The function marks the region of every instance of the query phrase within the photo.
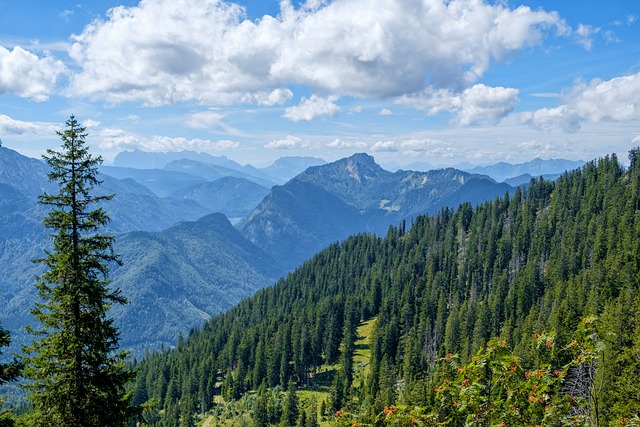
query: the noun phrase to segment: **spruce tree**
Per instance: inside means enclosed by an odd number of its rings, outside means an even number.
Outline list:
[[[51,208],[44,220],[45,226],[52,230],[53,250],[44,252],[47,256],[33,261],[45,265],[45,272],[39,277],[36,286],[42,302],[37,302],[32,312],[40,324],[40,328],[27,328],[35,337],[33,342],[25,348],[25,375],[29,380],[26,387],[38,413],[38,424],[44,426],[88,427],[93,426],[125,426],[132,414],[129,395],[125,392],[125,385],[131,378],[131,373],[125,369],[126,352],[118,351],[119,333],[108,313],[110,305],[127,303],[120,290],[109,290],[107,277],[110,263],[119,261],[113,250],[114,237],[100,233],[100,228],[108,223],[109,218],[103,208],[95,205],[113,198],[94,194],[93,189],[100,184],[97,167],[102,161],[101,157],[92,156],[85,144],[86,132],[72,114],[63,132],[57,132],[63,142],[60,151],[49,150],[43,158],[50,167],[49,180],[59,186],[59,194],[45,194],[38,199],[40,203]]]
[[[12,361],[0,364],[0,385],[4,384],[7,382],[15,380],[19,374],[21,369],[21,363],[14,358]],[[0,427],[10,427],[14,425],[14,421],[12,415],[12,410],[8,409],[0,410]],[[0,327],[0,348],[10,345],[10,332]],[[0,399],[0,407],[2,407],[4,403],[4,399]],[[0,357],[2,352],[0,350]]]

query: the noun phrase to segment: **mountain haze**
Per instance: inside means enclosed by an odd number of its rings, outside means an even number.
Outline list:
[[[384,170],[368,154],[356,154],[348,158],[324,165],[311,167],[282,186],[276,186],[251,214],[241,221],[238,226],[242,233],[286,267],[292,269],[328,244],[360,232],[383,233],[392,225],[420,214],[437,212],[444,207],[455,207],[466,200],[475,204],[515,190],[506,184],[498,184],[489,178],[449,168],[425,172],[399,171],[394,173]]]
[[[120,253],[124,265],[113,269],[113,286],[121,287],[133,303],[116,311],[116,321],[127,326],[122,328],[122,342],[136,351],[149,347],[174,344],[180,333],[185,334],[205,318],[226,309],[279,277],[282,271],[274,260],[241,236],[222,214],[211,214],[209,208],[198,204],[205,198],[191,197],[161,198],[145,186],[132,179],[117,179],[109,175],[99,174],[103,183],[95,189],[97,195],[115,194],[114,198],[103,205],[111,217],[106,232],[116,235],[116,251]],[[48,181],[46,168],[43,162],[23,156],[14,151],[0,147],[0,303],[0,324],[12,331],[13,345],[19,347],[27,338],[23,327],[32,322],[30,312],[37,298],[34,279],[42,272],[42,266],[31,261],[42,256],[51,243],[43,223],[47,208],[37,203],[37,195],[56,191]],[[249,211],[246,198],[250,194],[256,201],[269,190],[242,179],[228,178],[232,182],[210,183],[201,182],[197,185],[212,184],[219,195],[227,191],[228,206],[238,203],[234,210]],[[205,191],[208,198],[215,197]]]
[[[131,303],[117,308],[114,313],[122,333],[122,345],[139,354],[143,348],[157,348],[161,345],[173,346],[180,334],[186,335],[189,330],[202,324],[207,318],[230,308],[259,289],[273,283],[283,272],[273,259],[239,234],[223,214],[212,214],[192,222],[182,222],[162,232],[133,232],[118,236],[115,249],[124,263],[123,267],[114,266],[111,271],[112,286],[121,289]]]
[[[528,162],[517,164],[502,162],[486,166],[478,166],[467,169],[469,172],[487,175],[500,182],[523,175],[527,174],[534,177],[539,177],[545,175],[558,175],[566,171],[577,169],[586,163],[580,160],[576,161],[560,159],[544,159],[536,158]]]

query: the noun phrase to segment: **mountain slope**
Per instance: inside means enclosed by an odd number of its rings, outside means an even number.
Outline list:
[[[106,232],[111,234],[130,233],[116,236],[116,250],[120,252],[124,266],[114,269],[114,286],[122,287],[134,303],[117,312],[117,321],[127,325],[122,330],[123,343],[137,350],[147,346],[176,343],[178,335],[201,323],[203,318],[223,310],[271,282],[281,274],[276,262],[241,236],[223,215],[207,216],[196,222],[173,225],[178,221],[198,218],[210,212],[193,200],[160,198],[146,187],[131,179],[117,179],[101,173],[103,184],[96,188],[96,194],[116,194],[104,207],[112,219]],[[42,222],[47,208],[37,203],[37,196],[44,191],[57,191],[48,184],[43,163],[23,156],[11,150],[0,148],[0,303],[0,324],[12,331],[13,344],[16,349],[28,339],[23,328],[32,321],[30,311],[37,299],[34,285],[36,276],[42,272],[42,266],[31,261],[42,256],[51,243]],[[150,316],[138,316],[136,312],[146,312]]]
[[[457,403],[445,399],[436,385],[444,380],[445,386],[466,371],[456,369],[486,347],[491,337],[501,337],[501,346],[511,346],[517,359],[504,352],[492,354],[490,362],[479,367],[482,372],[505,361],[505,373],[520,363],[527,371],[519,373],[524,384],[533,376],[563,379],[557,391],[563,395],[523,401],[538,406],[544,416],[550,398],[566,401],[565,412],[553,415],[552,424],[566,415],[568,419],[580,410],[598,405],[599,425],[613,425],[640,413],[640,402],[637,398],[637,373],[640,369],[640,220],[640,149],[633,154],[630,168],[625,171],[614,156],[588,163],[583,169],[562,175],[556,182],[534,181],[528,187],[474,208],[468,202],[455,212],[446,209],[434,216],[418,216],[410,229],[392,228],[384,238],[361,234],[327,247],[284,279],[211,320],[172,351],[157,354],[140,364],[135,394],[138,404],[154,397],[158,403],[152,411],[159,425],[175,426],[181,417],[210,410],[214,396],[223,395],[227,402],[246,396],[247,411],[255,410],[265,386],[278,391],[289,386],[291,379],[309,390],[330,382],[329,414],[355,413],[362,422],[376,424],[400,403],[422,415],[444,404],[444,412],[435,416],[444,418],[458,409]],[[369,365],[356,379],[353,356],[355,328],[362,321],[376,319],[371,335]],[[574,349],[581,350],[578,340],[590,347],[598,362],[590,367],[597,386],[580,376],[585,365],[561,371]],[[460,377],[458,383],[470,393],[485,389]],[[581,318],[588,317],[592,329],[585,337]],[[171,394],[157,384],[173,384]],[[510,387],[512,379],[494,378]],[[584,389],[598,394],[584,395]],[[578,352],[585,361],[588,355]]]
[[[253,212],[238,224],[240,231],[262,249],[271,254],[285,267],[292,269],[328,244],[360,232],[384,233],[389,226],[425,213],[434,213],[444,207],[454,207],[465,201],[481,202],[514,190],[506,184],[498,184],[489,178],[460,171],[451,168],[426,172],[400,171],[392,173],[381,168],[370,155],[357,154],[348,158],[324,165],[311,167],[282,186],[273,188],[270,193]]]
[[[242,178],[228,177],[224,177],[211,182],[206,182],[173,192],[168,199],[179,201],[191,201],[207,210],[207,212],[220,212],[224,214],[229,218],[242,218],[249,214],[269,192],[269,189]]]
[[[275,184],[271,181],[261,176],[256,176],[246,172],[239,170],[217,165],[209,164],[192,160],[184,159],[172,161],[165,166],[163,170],[181,172],[200,177],[208,181],[214,181],[227,176],[242,178],[268,188]],[[250,171],[258,171],[256,168]]]
[[[174,345],[179,334],[186,334],[191,328],[199,326],[207,318],[231,307],[242,299],[251,295],[257,290],[273,282],[283,272],[276,265],[273,259],[242,237],[222,214],[212,214],[193,222],[182,222],[162,232],[133,232],[118,237],[115,249],[124,263],[122,267],[114,266],[111,272],[112,286],[121,288],[131,303],[114,311],[119,326],[122,332],[122,345],[138,352],[143,347],[158,348],[160,344]]]

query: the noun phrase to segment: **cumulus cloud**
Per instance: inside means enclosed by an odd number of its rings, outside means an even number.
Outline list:
[[[311,148],[312,146],[310,142],[297,136],[289,135],[284,139],[271,141],[265,144],[265,148],[274,149],[302,149]]]
[[[561,96],[565,104],[552,108],[545,108],[533,112],[523,113],[521,117],[524,122],[534,127],[544,128],[559,127],[569,132],[577,131],[584,122],[598,123],[603,122],[628,122],[640,120],[640,71],[639,73],[614,78],[606,81],[595,79],[587,83],[582,81],[578,82],[572,87],[564,91]]]
[[[404,156],[411,157],[433,157],[450,158],[454,156],[456,151],[450,142],[446,142],[441,140],[430,138],[412,138],[401,141],[400,146]]]
[[[46,101],[51,94],[59,77],[67,71],[62,62],[49,56],[40,57],[18,46],[11,51],[0,45],[0,94],[5,94],[28,98],[38,101]]]
[[[378,114],[384,116],[390,116],[394,114],[390,109],[384,108],[380,110]]]
[[[29,134],[33,134],[37,133],[39,129],[39,125],[30,122],[26,122],[14,119],[6,115],[0,114],[0,134],[11,134],[16,135]]]
[[[75,37],[69,53],[82,69],[70,82],[73,93],[116,103],[132,101],[155,106],[194,99],[212,106],[240,102],[270,105],[286,103],[293,95],[289,87],[306,84],[314,92],[338,96],[375,97],[395,97],[420,91],[427,85],[435,87],[468,87],[486,72],[491,63],[539,42],[548,31],[565,32],[565,25],[557,14],[522,6],[512,9],[503,2],[487,2],[480,0],[408,0],[404,1],[374,0],[314,0],[296,8],[290,0],[283,0],[278,17],[266,16],[254,21],[248,20],[243,9],[233,2],[220,0],[143,0],[137,6],[112,8],[105,21],[94,21]]]
[[[190,118],[186,121],[186,125],[191,128],[196,129],[209,129],[217,127],[220,123],[220,122],[225,116],[221,114],[213,111],[207,111],[205,112],[199,112],[192,114]]]
[[[577,40],[583,47],[586,51],[591,51],[593,44],[593,38],[596,34],[600,33],[601,29],[597,27],[593,27],[588,25],[583,24],[579,24],[575,32],[575,36]]]
[[[102,122],[91,119],[87,119],[82,122],[82,125],[87,128],[96,128],[100,126]]]
[[[444,111],[455,113],[453,122],[462,126],[475,125],[485,121],[496,123],[510,113],[517,102],[519,91],[513,88],[495,87],[490,87],[483,84],[477,84],[458,93],[452,91],[448,89],[435,89],[431,88],[416,94],[408,95],[398,98],[399,103],[407,104],[419,109],[424,110],[430,115],[434,115]]]
[[[322,98],[312,94],[309,99],[303,98],[300,104],[286,108],[283,117],[294,122],[303,121],[311,121],[320,116],[328,116],[332,117],[340,111],[340,107],[335,104],[337,97]]]
[[[99,132],[97,138],[101,147],[105,149],[116,149],[120,150],[135,149],[139,149],[145,151],[176,151],[187,150],[210,151],[223,151],[233,149],[240,146],[239,142],[225,140],[215,141],[204,139],[190,139],[182,137],[154,136],[147,138],[131,134],[121,129],[106,128]]]
[[[371,147],[371,151],[376,152],[395,152],[399,151],[397,145],[396,141],[390,140],[386,141],[379,141],[374,143]]]
[[[361,149],[365,149],[369,146],[366,142],[359,140],[345,140],[337,138],[325,145],[329,148],[336,149],[352,148]]]
[[[370,149],[374,152],[396,152],[401,153],[403,157],[422,158],[450,158],[455,156],[455,154],[461,152],[460,148],[456,149],[452,143],[437,139],[426,137],[416,137],[412,138],[406,138],[395,140],[378,141],[372,144]]]

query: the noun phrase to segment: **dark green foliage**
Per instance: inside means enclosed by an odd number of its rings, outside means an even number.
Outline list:
[[[596,315],[600,320],[588,341],[594,344],[588,370],[570,369],[567,379],[582,391],[584,418],[603,426],[640,414],[640,395],[636,380],[640,369],[638,327],[640,268],[640,165],[631,152],[631,167],[625,171],[614,155],[586,164],[582,169],[562,175],[556,183],[533,179],[527,187],[474,207],[465,203],[456,211],[445,208],[434,216],[418,216],[409,227],[391,227],[385,238],[361,234],[330,246],[279,282],[205,324],[173,351],[158,353],[140,365],[140,370],[147,378],[147,396],[159,396],[152,386],[160,377],[167,381],[202,381],[203,365],[223,383],[213,394],[235,389],[235,396],[259,387],[264,379],[272,387],[293,380],[301,387],[315,384],[320,366],[337,363],[337,371],[325,384],[333,384],[330,404],[335,408],[362,412],[369,422],[393,403],[434,409],[438,400],[434,389],[447,374],[437,362],[449,354],[458,354],[460,364],[467,364],[496,336],[517,356],[524,373],[545,366],[567,366],[575,355],[561,351],[551,357],[536,351],[535,331],[550,331],[558,348],[569,348],[580,335],[580,319]],[[368,375],[361,381],[353,381],[353,332],[359,321],[377,318],[371,339]],[[257,373],[267,370],[263,379]]]
[[[98,202],[109,200],[112,196],[93,196],[93,189],[98,184],[97,167],[102,158],[91,156],[85,144],[85,131],[72,116],[67,122],[67,130],[58,133],[64,143],[60,152],[49,150],[45,159],[51,168],[49,178],[59,186],[59,194],[46,194],[40,198],[40,203],[53,208],[44,220],[45,226],[53,230],[53,251],[46,253],[46,257],[35,261],[45,265],[46,269],[36,286],[42,302],[37,303],[32,312],[42,327],[30,330],[38,339],[25,348],[25,375],[30,381],[25,385],[36,408],[38,425],[79,427],[98,426],[125,426],[131,415],[129,398],[124,389],[131,375],[124,365],[126,353],[117,351],[119,333],[106,313],[112,303],[123,304],[127,302],[118,290],[112,292],[107,285],[108,263],[119,261],[112,251],[113,237],[99,234],[98,230],[110,220],[102,208],[90,209]]]
[[[22,364],[18,360],[14,359],[13,361],[0,364],[0,385],[15,380],[18,376],[22,368]],[[14,426],[14,421],[12,415],[12,411],[8,410],[2,410],[0,413],[0,427],[10,427]],[[8,346],[10,343],[10,332],[0,327],[0,348]],[[5,402],[0,398],[0,406]]]
[[[299,416],[299,412],[297,392],[295,383],[290,379],[286,397],[283,403],[282,416],[282,425],[285,427],[295,427]]]

